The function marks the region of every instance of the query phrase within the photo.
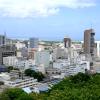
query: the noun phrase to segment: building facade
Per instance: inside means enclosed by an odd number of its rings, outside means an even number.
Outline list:
[[[30,48],[38,48],[39,42],[38,38],[30,38]]]
[[[39,65],[43,65],[45,67],[49,67],[50,59],[50,55],[49,51],[38,51],[34,53],[34,56],[35,64],[39,66]]]
[[[71,47],[71,39],[66,37],[64,39],[64,47],[67,48]]]
[[[5,44],[6,42],[6,37],[4,35],[0,35],[0,46]]]
[[[90,30],[85,30],[84,33],[84,53],[87,54],[91,54],[89,55],[94,56],[94,52],[95,44],[95,38],[94,40],[95,33],[93,29],[88,29]]]
[[[16,56],[16,47],[13,45],[2,45],[4,46],[0,46],[0,64],[3,64],[3,57],[14,56]]]
[[[15,87],[20,88],[30,87],[35,86],[33,85],[37,83],[37,79],[26,77],[28,78],[24,78],[22,81],[22,79],[18,79],[11,81],[6,81],[5,84],[11,87]]]

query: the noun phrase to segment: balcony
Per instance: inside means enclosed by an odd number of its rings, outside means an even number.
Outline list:
[[[94,36],[95,34],[96,33],[91,33],[91,36]]]

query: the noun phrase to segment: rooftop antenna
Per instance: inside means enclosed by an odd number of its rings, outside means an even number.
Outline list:
[[[6,46],[6,32],[4,32],[5,39],[5,43],[4,43]]]
[[[92,22],[91,24],[91,28],[92,32],[94,32]]]
[[[92,28],[92,22],[91,24],[91,30]]]

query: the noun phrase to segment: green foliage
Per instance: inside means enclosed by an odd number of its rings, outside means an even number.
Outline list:
[[[26,69],[24,73],[25,73],[26,76],[32,76],[32,73],[34,73],[34,71],[30,69]]]
[[[0,100],[100,100],[100,74],[97,74],[89,76],[90,75],[80,73],[74,76],[72,76],[68,78],[67,77],[62,81],[56,85],[54,86],[53,87],[49,92],[45,93],[37,94],[35,93],[27,94],[21,90],[17,89],[19,90],[13,89],[4,91],[1,95],[0,98],[1,96]]]
[[[32,96],[25,93],[22,93],[18,99],[15,100],[36,100],[34,99],[33,98]]]
[[[88,74],[78,73],[77,75],[73,76],[70,77],[70,79],[73,83],[77,83],[88,82],[86,81],[90,80],[90,76]]]
[[[86,74],[78,73],[80,74],[78,74],[74,76],[72,76],[68,78],[66,78],[58,84],[53,87],[52,90],[49,91],[48,96],[48,100],[57,100],[55,99],[60,100],[100,100],[100,75],[96,74],[97,75],[92,75],[90,76]]]
[[[0,85],[4,85],[4,82],[0,81]]]
[[[26,69],[24,73],[25,73],[26,76],[34,77],[35,78],[39,80],[37,81],[42,81],[44,77],[44,75],[40,72],[35,72],[35,71],[30,69]]]
[[[10,66],[7,68],[8,70],[9,73],[12,69],[13,71],[13,66]]]
[[[14,100],[19,97],[20,97],[21,94],[25,92],[24,91],[18,88],[13,88],[11,89],[7,89],[4,91],[3,92],[0,96],[0,100]]]
[[[47,97],[48,95],[44,93],[39,94],[35,93],[31,93],[30,95],[33,99],[34,100],[47,100]]]
[[[12,67],[14,66],[10,66],[8,67],[7,68],[9,73],[11,70],[20,70],[17,68]]]

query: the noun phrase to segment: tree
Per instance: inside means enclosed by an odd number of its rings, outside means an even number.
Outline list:
[[[36,100],[34,99],[33,98],[31,95],[25,93],[22,93],[18,99],[15,100]]]
[[[89,75],[81,73],[77,74],[77,75],[64,78],[61,82],[53,86],[52,89],[45,93],[36,94],[36,93],[27,94],[21,90],[17,89],[18,90],[14,89],[7,90],[0,95],[0,100],[100,100],[100,74],[97,74],[88,76]]]
[[[34,71],[30,69],[26,69],[24,73],[25,73],[26,76],[32,76],[32,75]]]
[[[0,96],[1,99],[0,100],[14,100],[19,97],[20,97],[21,94],[25,92],[21,89],[17,88],[10,88],[12,89],[7,89],[2,92]]]
[[[4,82],[0,81],[0,85],[4,85]]]
[[[70,80],[75,83],[84,82],[88,82],[86,81],[90,80],[90,76],[87,74],[81,73],[76,74],[78,75],[72,76],[71,75]]]
[[[13,71],[13,66],[10,66],[7,68],[8,70],[9,73],[12,69]]]
[[[17,68],[12,67],[14,66],[11,66],[7,67],[9,73],[11,70],[18,70],[19,72],[19,69]]]
[[[40,72],[35,72],[35,71],[30,69],[26,69],[24,73],[25,73],[26,76],[34,77],[35,78],[39,80],[37,81],[42,81],[45,76]]]

